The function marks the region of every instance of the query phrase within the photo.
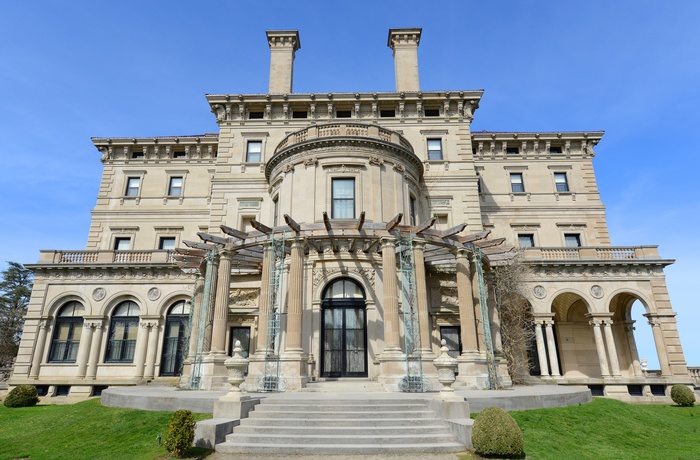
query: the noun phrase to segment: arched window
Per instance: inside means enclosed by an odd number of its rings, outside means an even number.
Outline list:
[[[161,365],[160,372],[161,376],[176,376],[180,375],[183,362],[188,347],[190,304],[182,300],[172,305],[167,314],[166,321],[165,335],[163,345]]]
[[[360,285],[348,278],[342,278],[333,282],[327,286],[324,292],[323,299],[335,300],[346,299],[364,299],[364,293]]]
[[[61,307],[57,315],[55,325],[49,358],[49,362],[57,362],[74,363],[76,360],[83,322],[84,306],[76,301],[70,301]]]
[[[138,329],[140,309],[137,304],[131,301],[126,301],[119,304],[115,309],[112,315],[110,326],[110,331],[105,362],[122,362],[129,363],[133,362]]]

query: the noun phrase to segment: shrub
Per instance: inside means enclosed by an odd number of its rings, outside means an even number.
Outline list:
[[[168,425],[168,430],[164,445],[168,451],[178,457],[180,457],[193,445],[195,429],[196,424],[191,411],[187,410],[177,410],[174,413]]]
[[[476,453],[481,456],[495,458],[524,458],[524,442],[522,432],[516,421],[505,411],[497,407],[487,407],[479,413],[474,423],[472,433],[472,443]]]
[[[7,408],[18,407],[28,407],[36,405],[39,401],[36,388],[31,385],[19,385],[11,390],[5,399],[3,403]]]
[[[695,402],[695,395],[691,389],[687,385],[675,384],[671,389],[671,397],[674,403],[675,403],[679,406],[686,407],[692,407]]]

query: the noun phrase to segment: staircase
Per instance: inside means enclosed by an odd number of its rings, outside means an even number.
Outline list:
[[[336,454],[356,455],[363,454],[384,454],[462,452],[467,448],[459,443],[442,420],[437,419],[435,413],[427,408],[426,400],[416,399],[377,399],[355,396],[351,398],[313,399],[305,398],[301,399],[265,398],[226,438],[226,442],[215,445],[217,452],[253,454],[325,455]]]

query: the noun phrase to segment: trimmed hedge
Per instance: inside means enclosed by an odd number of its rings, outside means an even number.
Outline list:
[[[39,399],[36,388],[32,385],[19,385],[11,390],[5,399],[3,403],[7,408],[22,407],[26,407],[35,406],[39,401]]]
[[[168,431],[164,445],[167,451],[180,458],[193,444],[196,424],[192,412],[188,410],[177,410],[174,413],[168,425]]]
[[[679,406],[686,407],[693,407],[696,399],[694,392],[686,385],[677,384],[672,386],[671,391],[671,397],[673,401]]]
[[[525,458],[524,447],[524,442],[522,432],[516,421],[505,411],[497,407],[487,407],[479,413],[475,420],[472,431],[472,443],[476,453],[481,456],[493,458]]]

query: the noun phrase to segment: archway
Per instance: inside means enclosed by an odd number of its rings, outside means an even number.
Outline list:
[[[162,355],[160,371],[160,376],[179,376],[181,371],[187,344],[189,323],[190,305],[182,299],[171,306],[167,314],[166,319],[165,337],[163,343]]]
[[[558,358],[563,378],[601,378],[601,369],[593,331],[588,315],[590,311],[588,304],[580,295],[573,293],[562,293],[554,299],[551,310],[555,313],[554,322],[555,327],[554,332]]]
[[[652,331],[648,324],[648,320],[643,315],[649,312],[642,301],[637,295],[627,292],[622,292],[613,296],[609,305],[610,312],[613,313],[613,327],[622,376],[642,376],[642,358],[646,359],[647,369],[656,370],[660,369],[658,356]]]
[[[324,290],[322,298],[322,317],[321,338],[322,346],[321,377],[367,377],[367,334],[364,290],[359,284],[348,278],[340,278],[330,283]]]

